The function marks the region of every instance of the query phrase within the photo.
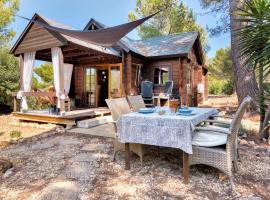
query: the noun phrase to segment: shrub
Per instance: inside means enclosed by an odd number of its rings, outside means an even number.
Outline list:
[[[222,81],[214,79],[214,78],[209,77],[209,94],[216,95],[221,94],[222,92]]]
[[[215,95],[219,95],[224,94],[229,95],[233,94],[234,90],[234,86],[232,81],[230,81],[222,80],[211,77],[209,77],[209,94]]]
[[[234,86],[232,82],[227,82],[223,85],[222,89],[222,93],[226,94],[227,95],[232,95],[234,91]]]
[[[22,132],[17,130],[14,130],[10,132],[10,138],[21,138]]]

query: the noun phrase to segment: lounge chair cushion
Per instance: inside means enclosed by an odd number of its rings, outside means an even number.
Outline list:
[[[213,147],[222,145],[226,144],[227,140],[227,134],[222,133],[218,132],[210,131],[196,131],[193,138],[192,143],[192,145],[206,147]]]

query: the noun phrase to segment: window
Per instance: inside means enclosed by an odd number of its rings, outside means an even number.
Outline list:
[[[91,107],[95,106],[95,97],[96,81],[96,69],[92,67],[90,67],[85,69],[85,88],[87,104]]]
[[[140,64],[132,64],[133,67],[136,71],[136,76],[134,80],[134,84],[137,88],[138,87],[140,86],[141,78],[141,71],[142,65]]]
[[[154,70],[154,84],[158,84],[162,85],[166,82],[170,80],[171,80],[171,71],[169,66],[162,66],[160,67],[156,67]]]

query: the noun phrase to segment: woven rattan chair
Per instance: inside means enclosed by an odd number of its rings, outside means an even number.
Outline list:
[[[113,161],[115,158],[115,156],[118,151],[122,151],[125,150],[125,146],[124,144],[119,142],[117,136],[117,131],[116,122],[123,114],[127,114],[131,112],[131,110],[127,101],[126,98],[117,98],[115,99],[107,99],[105,100],[111,112],[113,121],[114,121],[114,124],[116,136],[114,146]],[[140,158],[141,164],[143,161],[144,149],[142,144],[138,144],[132,143],[130,145],[130,151],[131,151],[139,156]]]
[[[138,96],[127,96],[128,101],[133,110],[134,111],[136,112],[137,111],[141,108],[145,108],[146,107],[142,97],[141,95],[136,95]]]
[[[190,165],[203,164],[211,166],[217,168],[229,176],[229,178],[232,188],[234,188],[233,177],[233,167],[236,172],[238,168],[237,165],[237,143],[238,131],[240,127],[242,119],[247,107],[252,101],[250,97],[246,97],[242,102],[239,107],[230,125],[230,128],[223,128],[215,126],[196,127],[194,139],[197,133],[201,133],[216,134],[221,134],[222,138],[226,133],[225,142],[225,148],[220,147],[210,147],[194,145],[193,141],[193,153],[190,157]],[[207,120],[207,122],[222,123],[222,121],[212,120]]]

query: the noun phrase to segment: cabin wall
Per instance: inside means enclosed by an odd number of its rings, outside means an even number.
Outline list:
[[[203,103],[204,100],[208,98],[208,75],[203,73],[204,62],[200,65],[198,62],[194,52],[195,51],[194,47],[189,54],[190,64],[192,68],[193,72],[192,87],[192,95],[194,98],[195,105]],[[204,89],[203,93],[198,93],[198,84],[202,84],[204,85]]]
[[[74,96],[71,97],[74,98],[79,102],[75,102],[79,105],[81,105],[84,103],[82,102],[84,98],[83,99],[84,85],[84,67],[78,66],[75,65],[73,70],[73,74],[71,84],[71,89],[74,89],[74,91],[71,91]]]
[[[129,53],[128,53],[124,55],[123,72],[123,77],[122,81],[123,87],[123,96],[130,95],[135,95],[139,94],[138,87],[140,87],[136,85],[137,65],[142,65],[144,64],[144,60],[133,55]]]
[[[170,68],[171,72],[171,76],[174,83],[173,90],[173,94],[179,94],[179,81],[181,77],[180,75],[179,58],[175,58],[173,59],[159,59],[155,60],[147,61],[143,67],[142,72],[142,79],[144,80],[148,80],[154,83],[154,72],[155,68],[164,66],[168,66]],[[154,93],[159,93],[163,91],[164,89],[164,85],[159,85],[155,84],[154,87]]]
[[[207,97],[208,93],[208,79],[207,75],[203,77],[203,70],[202,66],[197,63],[195,54],[192,51],[189,55],[189,59],[186,57],[165,59],[147,60],[147,61],[137,57],[131,54],[125,54],[123,61],[123,76],[122,80],[123,92],[123,96],[130,95],[135,95],[139,94],[138,85],[136,85],[137,65],[139,64],[143,66],[141,72],[142,80],[148,80],[154,82],[154,68],[162,66],[169,66],[171,70],[171,75],[173,82],[174,80],[173,94],[180,95],[182,103],[189,102],[193,101],[193,106],[203,102],[203,100]],[[79,99],[83,100],[84,86],[84,67],[75,64],[74,69],[74,73],[72,81],[72,85],[74,97],[79,100]],[[159,93],[164,91],[164,85],[154,85],[154,93]],[[205,85],[204,90],[205,88],[204,94],[198,94],[197,88],[199,83],[203,83]],[[191,95],[187,95],[187,83],[190,81],[192,88]],[[188,73],[189,69],[191,73],[191,79],[189,81]],[[80,104],[84,103],[81,100]]]

